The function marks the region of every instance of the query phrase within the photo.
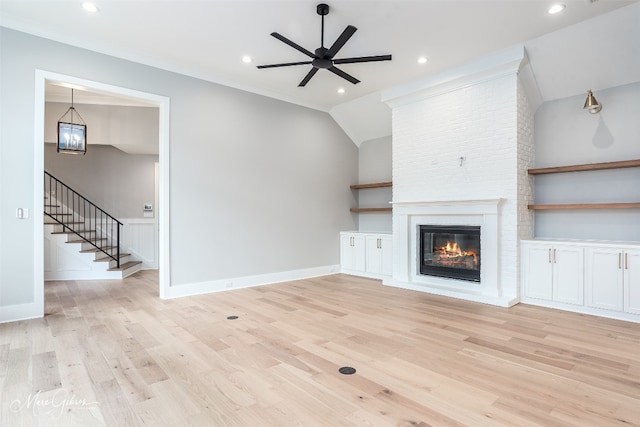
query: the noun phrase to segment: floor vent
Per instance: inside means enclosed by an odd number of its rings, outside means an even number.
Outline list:
[[[346,375],[351,375],[355,373],[356,373],[356,369],[352,367],[342,367],[338,370],[341,374]]]

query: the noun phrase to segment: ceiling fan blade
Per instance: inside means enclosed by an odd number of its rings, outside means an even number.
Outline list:
[[[359,63],[363,62],[384,61],[391,60],[393,55],[379,55],[377,56],[373,56],[357,57],[338,59],[333,60],[333,64],[338,64]]]
[[[359,80],[346,73],[339,69],[333,66],[328,68],[327,69],[327,70],[345,79],[354,84],[356,84],[360,82]]]
[[[309,81],[316,73],[319,70],[316,68],[314,66],[299,84],[298,87],[304,87]]]
[[[312,63],[312,61],[305,61],[301,62],[283,63],[278,64],[260,65],[256,67],[259,69],[272,68],[289,66],[302,65],[307,65]]]
[[[348,25],[343,32],[334,43],[327,52],[325,56],[330,59],[338,52],[357,30],[355,26]]]
[[[276,32],[272,32],[271,35],[281,41],[299,51],[312,58],[316,58],[316,56],[311,52],[307,50],[290,40]]]

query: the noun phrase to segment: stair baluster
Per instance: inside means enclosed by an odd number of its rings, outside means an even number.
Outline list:
[[[48,201],[45,205],[44,214],[51,218],[63,227],[63,230],[72,232],[83,240],[116,262],[117,268],[120,268],[120,230],[123,224],[109,214],[49,173],[45,171],[44,179],[45,195],[48,195]],[[70,208],[72,213],[67,212]],[[87,210],[90,215],[87,217]]]

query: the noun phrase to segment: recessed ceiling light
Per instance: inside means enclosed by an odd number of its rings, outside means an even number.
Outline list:
[[[417,59],[418,64],[424,64],[429,60],[426,57],[422,56]]]
[[[98,8],[94,3],[89,2],[85,2],[82,4],[83,10],[84,8],[87,12],[94,13],[98,12],[99,9]]]
[[[343,94],[345,93],[345,89],[343,88],[339,88],[337,91],[338,94]]]
[[[252,62],[252,58],[249,56],[243,56],[242,58],[242,62],[245,63],[250,63]]]
[[[566,8],[566,5],[562,4],[555,4],[550,7],[548,11],[549,14],[556,14],[562,11]]]

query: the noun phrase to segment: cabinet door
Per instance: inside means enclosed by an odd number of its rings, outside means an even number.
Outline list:
[[[584,297],[583,293],[584,285],[583,279],[584,275],[583,264],[583,249],[578,247],[570,246],[565,247],[561,246],[554,246],[552,250],[553,276],[553,300],[566,303],[580,305],[584,305]]]
[[[392,276],[392,238],[388,235],[370,235],[366,237],[366,272],[379,275]]]
[[[623,255],[621,250],[613,248],[588,248],[587,298],[587,304],[592,307],[620,311],[623,309],[623,271],[622,267]]]
[[[365,271],[365,236],[358,234],[353,234],[353,244],[352,248],[353,252],[352,259],[352,269],[356,271],[363,272]]]
[[[524,275],[523,279],[524,295],[529,298],[552,300],[553,295],[552,290],[552,265],[551,261],[552,251],[551,247],[534,245],[523,246],[523,253]]]
[[[382,268],[381,273],[386,276],[392,276],[393,272],[392,269],[393,262],[392,243],[392,237],[388,235],[380,237],[381,241],[381,266]]]
[[[341,249],[340,253],[341,267],[342,270],[348,272],[352,271],[355,272],[365,272],[365,237],[357,233],[341,233]]]
[[[623,268],[624,284],[624,310],[629,313],[640,314],[640,250],[629,250],[624,252]]]
[[[353,258],[352,239],[353,235],[341,233],[340,260],[342,270],[343,269],[351,269],[354,263]]]
[[[380,274],[382,271],[382,264],[380,244],[380,237],[376,235],[366,236],[366,251],[366,271],[370,273],[376,274]]]

